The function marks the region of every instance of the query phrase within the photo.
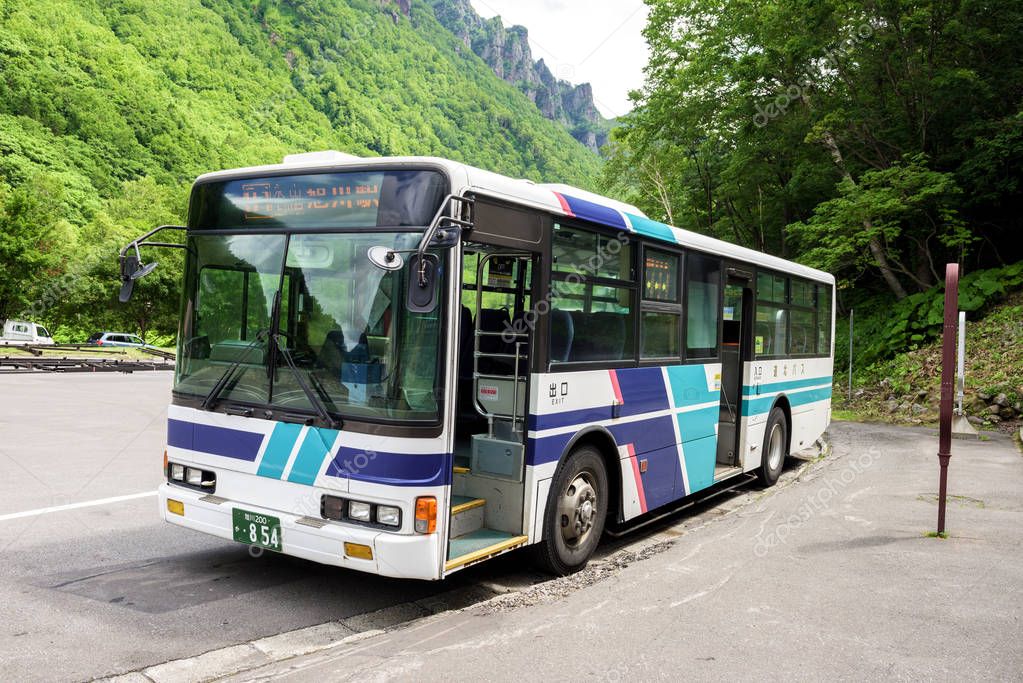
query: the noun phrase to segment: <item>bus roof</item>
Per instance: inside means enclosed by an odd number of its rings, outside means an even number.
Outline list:
[[[538,183],[525,179],[517,179],[438,157],[358,157],[335,150],[286,156],[283,163],[214,172],[199,176],[197,183],[289,173],[343,171],[350,168],[414,168],[433,167],[444,170],[451,179],[453,192],[459,194],[470,192],[537,209],[556,215],[577,218],[621,231],[641,235],[658,241],[711,253],[774,270],[832,284],[836,281],[831,274],[761,252],[652,220],[635,206],[567,185]]]

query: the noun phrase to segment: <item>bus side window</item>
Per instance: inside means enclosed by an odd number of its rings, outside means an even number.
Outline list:
[[[687,323],[686,336],[687,358],[714,358],[718,356],[718,322],[721,310],[719,299],[721,283],[721,265],[718,259],[694,253],[689,253],[686,260],[685,277],[687,283],[686,312]]]

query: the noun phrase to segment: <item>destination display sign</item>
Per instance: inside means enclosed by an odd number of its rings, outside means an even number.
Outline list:
[[[189,226],[191,230],[240,229],[331,229],[424,226],[428,224],[446,193],[446,181],[440,173],[423,170],[382,170],[288,175],[230,180],[197,185],[192,199]]]
[[[267,179],[240,183],[240,196],[233,199],[246,221],[263,221],[300,216],[320,215],[333,221],[348,224],[354,220],[363,224],[375,225],[380,203],[382,173],[337,176],[290,177]]]

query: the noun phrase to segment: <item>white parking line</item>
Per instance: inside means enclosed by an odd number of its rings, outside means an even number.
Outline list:
[[[36,509],[31,510],[0,515],[0,522],[16,519],[41,515],[56,512],[91,507],[156,496],[158,491],[152,491],[81,502]]]

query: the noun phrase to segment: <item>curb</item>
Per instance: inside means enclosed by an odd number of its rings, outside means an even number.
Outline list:
[[[497,593],[477,586],[458,589],[412,602],[391,606],[336,622],[329,622],[282,633],[143,668],[135,671],[109,677],[94,679],[105,683],[205,683],[274,663],[353,643],[384,633],[388,630],[429,616],[495,597]]]
[[[207,683],[289,659],[351,644],[406,626],[418,620],[444,613],[505,602],[512,596],[557,579],[551,579],[512,585],[486,581],[407,603],[399,604],[336,622],[328,622],[258,639],[147,667],[131,672],[95,680],[105,683]],[[760,499],[764,491],[729,505],[723,500],[715,504],[718,515],[706,519],[684,516],[672,524],[622,545],[591,565],[598,569],[607,564],[618,566],[617,560],[628,554],[638,558],[667,549],[680,537],[724,517]],[[817,441],[818,455],[785,474],[774,489],[779,490],[799,482],[809,469],[832,455],[832,446],[826,434]],[[700,520],[696,525],[686,527],[693,520]]]

